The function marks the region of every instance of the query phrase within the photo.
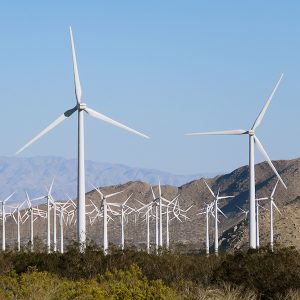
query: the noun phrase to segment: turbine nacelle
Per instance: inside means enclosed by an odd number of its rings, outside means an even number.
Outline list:
[[[86,110],[87,106],[87,104],[83,103],[78,103],[77,107],[79,111]]]

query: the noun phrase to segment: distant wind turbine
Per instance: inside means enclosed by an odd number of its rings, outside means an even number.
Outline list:
[[[84,103],[81,102],[82,95],[82,91],[80,82],[75,49],[71,27],[70,28],[70,34],[72,50],[73,66],[75,89],[75,93],[77,102],[75,107],[66,111],[57,119],[21,148],[16,154],[20,153],[28,147],[57,126],[76,112],[78,112],[78,169],[77,196],[78,200],[77,207],[77,238],[83,252],[86,242],[86,220],[85,197],[85,170],[84,147],[84,112],[90,116],[128,131],[148,139],[149,137],[114,120],[90,108]]]
[[[219,196],[220,192],[220,188],[218,191],[217,195],[215,195],[215,194],[205,180],[205,183],[211,194],[214,198],[214,204],[213,202],[214,208],[215,227],[215,254],[218,255],[219,243],[218,223],[219,222],[218,215],[219,211],[226,219],[227,217],[218,206],[219,199],[220,200],[228,199],[230,198],[234,198],[234,196]]]
[[[263,108],[259,114],[251,129],[247,130],[242,129],[225,131],[221,131],[201,133],[190,133],[185,135],[191,136],[204,135],[249,135],[249,157],[250,179],[249,197],[250,199],[250,230],[249,237],[250,239],[249,244],[250,248],[256,249],[256,224],[255,201],[255,175],[254,146],[254,142],[258,149],[262,154],[284,187],[287,188],[285,184],[270,159],[267,153],[255,133],[256,128],[259,126],[263,119],[269,105],[282,79],[283,73],[280,78],[276,84],[270,96],[266,102]]]

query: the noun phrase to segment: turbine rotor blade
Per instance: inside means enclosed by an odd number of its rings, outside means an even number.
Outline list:
[[[240,135],[247,134],[248,132],[247,130],[239,129],[235,130],[221,131],[210,132],[194,133],[190,133],[184,135],[189,136],[206,135]]]
[[[95,118],[99,119],[107,123],[111,124],[115,126],[133,133],[137,135],[141,136],[145,138],[150,139],[148,136],[135,130],[124,125],[102,114],[94,110],[89,108],[85,108],[85,112],[86,112],[91,116]]]
[[[154,202],[156,199],[156,197],[153,190],[152,185],[151,188],[152,193],[153,197]]]
[[[273,199],[275,193],[277,188],[278,182],[279,184],[279,179],[278,179],[275,185],[271,195],[271,199]]]
[[[257,118],[252,127],[252,130],[255,130],[260,124],[263,119],[265,114],[272,99],[283,77],[283,74],[281,74],[281,76],[277,83],[276,84],[270,96],[266,102],[263,108],[259,114]]]
[[[130,200],[133,195],[133,193],[131,194],[130,195],[127,199],[123,204],[124,205],[126,205],[129,200]]]
[[[105,196],[106,199],[113,197],[124,192],[125,191],[121,191],[119,192],[118,192]]]
[[[204,181],[207,187],[214,198],[216,198],[216,197],[214,193],[210,187],[207,183],[208,182]]]
[[[269,157],[267,153],[263,147],[261,143],[257,137],[258,136],[254,135],[254,139],[257,146],[259,150],[263,155],[270,166],[282,184],[286,189],[288,189],[287,188],[284,182],[280,176],[272,162]]]
[[[271,205],[273,205],[277,211],[278,211],[281,216],[282,216],[282,214],[277,206],[274,201],[271,201]]]
[[[77,107],[74,107],[74,108],[67,111],[57,119],[41,132],[31,140],[19,150],[16,153],[17,156],[19,154],[32,144],[38,140],[43,136],[53,129],[61,123],[67,118],[71,116],[76,110],[77,112]]]
[[[75,48],[74,43],[72,31],[71,26],[70,28],[70,35],[72,50],[73,69],[74,75],[75,92],[76,96],[77,103],[78,105],[81,101],[82,92],[81,87],[79,75],[77,63]]]

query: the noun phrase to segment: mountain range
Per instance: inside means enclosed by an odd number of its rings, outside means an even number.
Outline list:
[[[77,159],[67,159],[59,157],[34,157],[30,158],[10,157],[1,156],[0,159],[0,180],[1,184],[0,195],[0,199],[7,197],[10,193],[17,192],[13,199],[17,201],[25,197],[25,190],[32,197],[38,197],[45,194],[46,188],[50,186],[54,176],[55,180],[53,191],[53,196],[57,199],[65,199],[67,194],[75,198],[77,191]],[[135,168],[120,164],[104,163],[92,161],[86,161],[86,191],[92,190],[92,185],[102,186],[115,185],[137,180],[146,182],[152,185],[157,183],[159,177],[162,184],[168,184],[178,186],[195,179],[210,176],[213,174],[177,175],[153,169]]]

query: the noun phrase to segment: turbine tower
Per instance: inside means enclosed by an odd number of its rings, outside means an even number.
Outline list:
[[[280,78],[276,84],[270,96],[266,102],[263,108],[259,114],[252,127],[248,130],[239,129],[237,130],[221,131],[201,133],[190,133],[185,135],[191,136],[204,135],[249,135],[249,158],[250,180],[249,194],[250,204],[250,228],[249,237],[250,239],[249,244],[250,248],[256,249],[256,215],[255,208],[256,210],[255,199],[255,175],[254,146],[254,142],[258,149],[262,154],[284,187],[288,189],[271,161],[268,155],[257,136],[256,137],[255,131],[258,127],[262,121],[270,103],[282,79],[283,73]]]
[[[82,95],[82,91],[80,82],[75,49],[71,26],[70,28],[70,34],[72,51],[73,65],[74,78],[76,102],[76,106],[66,111],[57,119],[21,148],[16,154],[20,153],[28,147],[76,112],[78,112],[78,171],[77,194],[77,238],[83,252],[86,242],[86,222],[85,199],[85,176],[84,141],[84,112],[90,116],[128,131],[148,139],[149,137],[114,120],[88,107],[85,103],[81,102]]]

